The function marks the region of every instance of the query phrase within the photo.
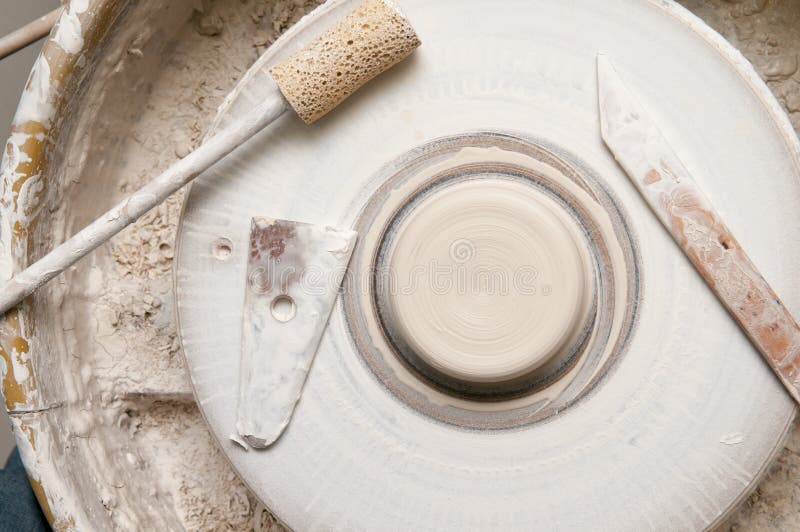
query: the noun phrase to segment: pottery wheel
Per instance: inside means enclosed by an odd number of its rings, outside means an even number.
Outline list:
[[[603,145],[599,131],[594,60],[598,50],[606,51],[652,112],[754,260],[796,315],[800,309],[800,285],[791,267],[800,261],[793,224],[800,201],[798,142],[771,95],[739,53],[677,4],[639,0],[552,2],[503,0],[504,9],[478,0],[444,1],[404,0],[401,5],[424,40],[413,59],[378,79],[313,128],[288,115],[199,178],[188,196],[180,233],[176,278],[180,331],[198,403],[227,457],[250,488],[281,520],[294,529],[560,529],[697,529],[714,525],[749,491],[779,447],[794,413],[793,405],[767,367],[673,243]],[[360,240],[291,425],[277,443],[263,451],[246,450],[231,440],[235,427],[249,218],[260,215],[358,230]],[[297,24],[245,78],[220,111],[217,127],[249,111],[260,97],[266,68],[320,33],[355,2],[332,2]],[[446,270],[450,284],[436,284],[431,264]]]

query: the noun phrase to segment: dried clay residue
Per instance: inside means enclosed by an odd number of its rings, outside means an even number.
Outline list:
[[[66,281],[46,287],[48,300],[55,302],[40,319],[46,329],[61,331],[58,359],[49,360],[62,382],[45,383],[63,406],[42,413],[42,423],[50,424],[53,442],[39,441],[53,452],[49,462],[58,463],[58,477],[72,479],[59,493],[74,493],[75,500],[54,505],[77,509],[69,518],[78,528],[187,530],[278,530],[282,528],[241,483],[215,445],[194,402],[184,364],[174,316],[172,262],[183,195],[180,191],[66,273]],[[317,5],[319,0],[183,0],[179,1],[141,0],[127,13],[86,93],[71,138],[63,152],[59,173],[63,176],[58,193],[63,197],[51,232],[69,235],[199,145],[220,103],[258,56],[284,31]]]

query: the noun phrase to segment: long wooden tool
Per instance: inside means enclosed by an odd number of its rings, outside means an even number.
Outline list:
[[[0,293],[0,314],[4,314],[34,291],[116,234],[231,152],[291,108],[308,124],[318,120],[370,80],[409,56],[420,42],[412,26],[391,0],[365,0],[336,26],[270,70],[276,82],[269,95],[247,118],[225,129],[207,141],[194,151],[32,265],[9,280]]]
[[[604,141],[663,224],[770,366],[793,398],[800,404],[800,327],[746,254],[657,127],[621,79],[607,56],[600,53],[598,60],[599,99],[602,134]]]
[[[59,7],[10,33],[0,38],[0,60],[24,48],[48,34],[59,17],[61,15],[63,8]]]

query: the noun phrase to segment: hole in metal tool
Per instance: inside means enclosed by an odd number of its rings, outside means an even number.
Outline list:
[[[296,313],[296,306],[292,298],[286,295],[281,295],[274,299],[271,304],[271,311],[272,315],[276,320],[284,323],[289,321],[295,317]]]

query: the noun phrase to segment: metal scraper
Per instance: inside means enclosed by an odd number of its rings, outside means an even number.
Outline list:
[[[338,294],[357,236],[355,231],[340,231],[328,227],[256,216],[252,219],[248,253],[237,423],[238,434],[253,448],[265,448],[278,439],[290,421]]]

